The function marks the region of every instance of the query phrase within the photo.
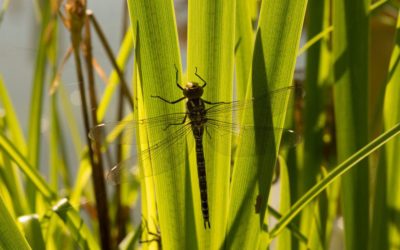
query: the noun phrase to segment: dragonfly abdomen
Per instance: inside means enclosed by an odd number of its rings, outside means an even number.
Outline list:
[[[207,228],[207,224],[210,229],[209,214],[207,189],[206,172],[204,155],[202,142],[202,138],[197,136],[195,137],[196,145],[196,151],[197,169],[198,173],[199,183],[201,198],[202,213],[204,222],[204,227]]]

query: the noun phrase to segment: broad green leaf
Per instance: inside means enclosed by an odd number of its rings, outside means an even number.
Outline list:
[[[226,248],[247,249],[256,249],[259,243],[259,237],[266,213],[266,208],[277,152],[281,135],[278,129],[277,133],[271,132],[249,136],[240,140],[238,144],[238,156],[235,160],[232,182],[226,243]],[[307,1],[267,1],[262,1],[259,23],[254,45],[252,67],[249,78],[251,83],[247,88],[247,98],[255,97],[266,94],[270,91],[292,85],[292,81],[306,5]],[[262,106],[254,107],[253,114],[246,114],[243,124],[251,123],[256,125],[282,127],[284,123],[285,111],[289,95],[282,95],[282,101],[274,104],[266,103]],[[261,198],[260,213],[255,213],[253,207],[257,197]],[[258,151],[260,157],[253,157],[255,150],[264,150],[262,154]],[[271,118],[271,112],[278,113],[282,115]]]
[[[197,67],[197,72],[208,84],[204,89],[204,99],[211,102],[232,101],[233,93],[233,77],[235,34],[236,2],[227,0],[220,1],[208,0],[198,0],[196,1],[189,1],[188,12],[188,46],[187,50],[188,62],[187,67],[188,81],[201,82],[201,79],[194,75]],[[227,216],[229,200],[230,165],[231,159],[228,155],[217,154],[222,151],[221,148],[230,148],[232,139],[229,134],[225,136],[212,136],[213,147],[204,146],[204,153],[206,170],[208,202],[211,229],[205,229],[200,200],[199,181],[196,165],[194,150],[192,150],[191,179],[194,204],[194,212],[196,219],[196,226],[195,231],[197,235],[199,248],[221,248],[226,234]]]
[[[237,92],[236,99],[241,100],[245,99],[246,92],[246,88],[250,73],[255,34],[253,29],[252,16],[251,9],[252,11],[252,2],[245,0],[236,0],[236,5],[235,48],[235,66],[236,72]]]
[[[310,187],[315,184],[317,176],[319,173],[323,158],[322,146],[323,144],[323,130],[325,126],[325,122],[320,122],[322,113],[324,111],[326,101],[323,97],[329,93],[327,86],[329,84],[331,64],[330,63],[330,54],[328,46],[329,39],[326,37],[307,50],[306,80],[305,87],[305,91],[307,96],[304,100],[305,104],[304,119],[304,164],[304,168],[300,169],[299,184],[297,193],[301,195]],[[309,17],[310,21],[307,29],[309,37],[312,37],[327,29],[329,25],[329,1],[309,0]]]
[[[337,141],[338,161],[343,161],[368,142],[368,79],[369,21],[368,14],[370,0],[356,1],[338,0],[333,3],[333,24],[334,28],[333,41],[334,79],[335,77],[334,100],[335,117]],[[346,249],[367,249],[369,236],[369,186],[368,161],[364,160],[359,168],[355,168],[342,179],[342,203],[346,242]]]
[[[316,183],[326,156],[323,151],[324,147],[323,134],[328,122],[329,114],[324,112],[327,110],[327,102],[325,97],[331,93],[331,80],[333,76],[331,72],[331,54],[329,47],[329,35],[333,29],[330,25],[330,1],[310,0],[308,7],[308,16],[309,20],[307,28],[307,36],[312,38],[299,52],[307,50],[305,91],[306,95],[304,99],[304,145],[304,160],[297,165],[296,170],[296,186],[292,187],[295,194],[294,199],[300,197],[311,187]],[[323,236],[325,231],[324,224],[320,221],[327,221],[324,217],[326,209],[318,209],[327,205],[327,200],[322,198],[316,202],[307,207],[302,213],[300,223],[301,231],[307,235],[308,243],[300,245],[300,249],[321,249],[325,242]],[[318,39],[318,43],[312,44],[316,39]],[[319,36],[323,36],[321,40]]]
[[[399,166],[400,162],[400,155],[398,151],[400,144],[400,139],[396,137],[396,139],[388,143],[384,152],[385,158],[379,167],[384,167],[386,164],[386,174],[382,168],[380,179],[378,180],[386,181],[386,211],[380,210],[382,216],[384,212],[386,216],[381,218],[388,224],[382,224],[380,225],[376,223],[374,225],[382,227],[383,226],[382,232],[386,232],[388,235],[382,234],[378,242],[382,242],[381,244],[392,246],[400,245],[400,235],[398,226],[400,222],[400,220],[397,212],[400,210],[400,200],[398,192],[400,188],[399,182],[400,174]],[[400,67],[399,63],[400,59],[400,34],[399,30],[400,26],[400,20],[398,18],[396,28],[397,33],[395,40],[395,46],[391,56],[390,66],[388,72],[388,76],[384,104],[384,124],[385,128],[389,128],[400,121],[400,113],[397,107],[400,103]],[[385,199],[383,196],[379,199]],[[379,244],[374,246],[380,246]]]
[[[129,0],[128,5],[132,23],[133,32],[136,31],[135,62],[134,74],[135,78],[135,86],[134,91],[136,96],[137,118],[142,119],[168,113],[182,111],[182,104],[170,105],[150,96],[154,95],[161,96],[166,99],[174,100],[181,96],[181,92],[176,86],[175,71],[174,64],[179,70],[181,67],[177,35],[174,16],[173,1],[155,0],[157,1]],[[185,168],[181,166],[157,176],[144,178],[141,186],[143,202],[142,213],[149,223],[149,231],[156,231],[156,225],[152,222],[159,221],[159,226],[162,233],[163,245],[166,249],[186,249],[186,216],[185,203],[191,200],[185,200],[184,175]],[[149,159],[140,167],[146,172],[169,163],[171,165],[183,165],[177,161],[176,155],[183,154],[185,148],[177,148],[172,146],[166,149],[158,159]],[[139,145],[153,145],[162,138],[167,138],[168,131],[155,132],[151,129],[138,131],[138,139]],[[155,195],[157,204],[157,213],[153,197]]]

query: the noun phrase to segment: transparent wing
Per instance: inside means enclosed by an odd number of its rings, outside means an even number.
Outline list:
[[[221,103],[215,104],[207,109],[207,117],[211,117],[216,116],[227,113],[233,113],[236,117],[242,114],[246,110],[251,109],[256,106],[261,106],[266,103],[270,103],[270,106],[274,108],[272,111],[272,116],[275,116],[283,112],[283,106],[285,103],[285,99],[290,97],[298,89],[294,86],[290,86],[270,91],[269,93],[246,100],[240,100],[231,102]]]
[[[115,165],[107,174],[107,179],[114,183],[120,183],[120,176],[122,172],[135,172],[142,177],[156,176],[181,165],[184,161],[186,156],[185,152],[186,138],[191,131],[190,122],[182,123],[186,113],[175,113],[142,120],[134,120],[119,122],[104,123],[92,128],[89,134],[89,138],[106,147],[113,143],[135,145],[130,158]],[[149,136],[154,135],[151,145],[147,143],[147,138],[140,138],[141,142],[137,139],[136,134],[139,130],[146,128]],[[153,168],[139,171],[138,167],[141,162],[152,161],[162,162],[164,164],[151,164]],[[155,137],[160,134],[164,137]]]
[[[109,122],[100,124],[91,129],[89,133],[89,138],[99,143],[104,144],[104,143],[109,144],[117,143],[118,144],[134,144],[137,142],[132,139],[136,134],[139,129],[143,129],[152,130],[155,134],[163,130],[172,130],[174,126],[171,124],[179,124],[186,125],[182,122],[186,114],[187,113],[181,112],[179,113],[174,113],[168,114],[146,119],[138,120],[129,120],[117,122]]]
[[[254,140],[262,135],[263,137],[268,139],[269,144],[276,133],[282,133],[282,138],[284,145],[292,146],[297,144],[300,139],[298,135],[293,130],[274,126],[272,120],[277,117],[284,114],[285,103],[297,89],[293,86],[290,86],[272,91],[267,94],[263,95],[247,100],[224,103],[212,104],[208,107],[206,117],[207,115],[206,132],[203,137],[203,141],[213,148],[213,138],[231,136],[234,138],[241,137],[250,138],[254,138]],[[258,111],[253,108],[269,109],[268,114],[269,118],[265,117],[257,118],[263,120],[254,125],[253,121],[245,121],[242,125],[242,116],[244,112],[251,114],[256,115]],[[231,149],[225,148],[216,148],[216,151],[223,154],[231,154]],[[254,153],[262,153],[264,150],[260,150]],[[265,103],[271,104],[265,107]]]

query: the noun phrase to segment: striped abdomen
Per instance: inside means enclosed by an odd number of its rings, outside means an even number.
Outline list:
[[[196,154],[197,166],[199,183],[201,198],[202,213],[204,221],[204,227],[207,228],[207,224],[210,229],[209,215],[208,200],[207,189],[206,172],[204,154],[203,149],[202,140],[201,136],[195,136],[196,146]]]

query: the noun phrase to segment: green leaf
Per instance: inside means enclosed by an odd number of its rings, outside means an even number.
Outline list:
[[[368,142],[368,83],[369,21],[368,14],[370,0],[356,1],[339,0],[334,2],[333,21],[334,30],[333,41],[334,71],[335,84],[334,93],[334,103],[337,140],[338,162],[343,161]],[[342,185],[342,204],[344,219],[344,226],[346,230],[346,249],[367,249],[369,236],[369,186],[368,161],[360,162],[364,167],[356,168],[343,178]]]
[[[36,190],[40,192],[48,203],[55,201],[57,197],[55,193],[51,190],[47,184],[39,174],[30,166],[28,162],[8,139],[4,135],[0,133],[0,148],[8,157],[14,161],[26,176],[33,184]],[[80,244],[83,249],[87,249],[86,245],[90,247],[90,249],[97,249],[99,248],[96,242],[90,232],[77,212],[71,206],[68,201],[61,200],[53,209],[67,225],[74,237],[76,241]]]
[[[194,75],[197,66],[197,73],[208,83],[204,90],[204,99],[211,102],[232,101],[233,93],[233,75],[234,57],[236,2],[228,0],[217,1],[211,0],[189,1],[188,12],[188,46],[187,50],[188,60],[187,72],[189,81],[199,82],[202,80]],[[196,224],[196,231],[199,247],[221,248],[226,233],[227,217],[229,198],[230,168],[231,158],[227,155],[223,155],[216,153],[223,151],[223,148],[230,148],[232,139],[229,135],[225,136],[215,136],[211,135],[213,147],[204,146],[204,150],[207,184],[208,202],[211,230],[205,229],[201,206],[198,174],[193,150],[191,169],[191,176]]]
[[[5,118],[4,120],[6,124],[2,124],[0,129],[0,133],[10,132],[10,136],[15,144],[19,145],[19,149],[26,155],[26,145],[21,128],[12,103],[7,90],[5,86],[1,74],[0,76],[0,101],[4,108],[5,114]],[[14,206],[18,214],[24,214],[28,212],[28,207],[27,200],[24,196],[23,189],[23,185],[19,178],[19,174],[16,170],[16,167],[13,165],[8,157],[3,157],[0,166],[0,171],[3,172],[4,180],[6,186],[9,193],[13,198]]]
[[[53,15],[51,3],[46,1],[40,7],[41,20],[40,27],[40,33],[35,63],[35,67],[33,80],[33,84],[29,115],[28,146],[29,149],[28,154],[28,158],[29,162],[33,168],[38,169],[40,158],[40,144],[41,130],[40,130],[42,115],[42,110],[44,99],[43,95],[44,93],[44,88],[46,81],[46,72],[47,54],[49,46],[49,42],[53,42],[56,40],[50,39],[53,37],[55,29],[49,29],[49,25],[55,25],[56,20]],[[36,199],[36,195],[35,193],[36,189],[32,188],[32,183],[28,182],[26,188],[28,195],[28,199],[30,207],[33,210],[35,206]]]
[[[397,212],[400,210],[400,200],[398,192],[400,189],[399,181],[400,175],[400,155],[398,151],[400,144],[400,139],[396,137],[396,139],[388,143],[385,149],[385,158],[383,162],[379,167],[386,166],[386,171],[382,169],[378,180],[381,180],[382,185],[386,184],[386,197],[381,197],[379,198],[387,201],[383,208],[381,205],[379,210],[375,212],[378,213],[382,216],[386,215],[384,222],[388,223],[376,224],[377,229],[382,228],[378,232],[381,236],[375,246],[378,247],[382,245],[396,246],[400,244],[400,236],[398,226],[400,222],[400,219]],[[385,128],[389,128],[400,121],[400,113],[397,107],[400,103],[400,48],[400,34],[399,30],[400,26],[400,18],[397,21],[396,29],[397,33],[395,39],[395,46],[391,56],[390,66],[388,72],[388,76],[384,102],[384,124]],[[381,194],[385,191],[380,191]]]
[[[299,54],[307,50],[306,65],[306,73],[304,107],[303,115],[304,125],[303,161],[299,162],[296,174],[296,185],[291,187],[295,194],[294,201],[302,195],[317,182],[317,179],[320,174],[321,167],[325,162],[327,157],[324,153],[324,146],[323,135],[326,127],[329,126],[329,114],[327,111],[327,102],[325,97],[330,95],[333,75],[331,72],[331,54],[329,40],[331,32],[334,28],[330,24],[330,2],[326,0],[310,0],[308,7],[308,15],[307,36],[312,38],[300,49]],[[325,233],[325,214],[327,204],[326,199],[321,198],[318,201],[304,209],[301,215],[300,226],[303,233],[307,235],[308,243],[303,246],[312,249],[321,249],[329,247],[324,242],[330,242],[330,235]],[[338,202],[332,201],[331,205]],[[296,152],[300,151],[296,148]]]
[[[132,22],[131,26],[136,35],[135,58],[135,86],[134,90],[137,102],[137,117],[141,119],[174,112],[182,111],[183,104],[171,105],[151,97],[153,95],[157,95],[167,99],[174,100],[181,96],[181,91],[176,87],[175,70],[174,65],[180,69],[180,57],[174,15],[173,2],[161,0],[150,1],[128,0],[128,6]],[[159,225],[163,239],[163,246],[167,249],[186,249],[186,209],[185,202],[191,202],[184,199],[186,190],[184,184],[185,168],[178,167],[173,171],[168,171],[160,175],[143,179],[141,188],[143,201],[142,212],[144,219],[148,220],[149,231],[157,231],[155,221],[159,221]],[[183,154],[184,149],[171,146],[157,159],[149,159],[140,167],[147,172],[157,167],[161,167],[168,163],[172,165],[180,165],[176,158],[176,154]],[[138,150],[142,150],[168,136],[168,130],[156,130],[152,127],[138,131],[138,143],[144,147]],[[155,193],[157,205],[154,200]]]
[[[79,213],[74,209],[66,198],[62,198],[64,199],[59,200],[57,204],[52,208],[52,212],[56,213],[58,216],[65,224],[68,227],[69,231],[75,240],[79,245],[81,249],[85,249],[96,250],[100,248],[96,240],[93,236],[91,232],[82,219],[79,215]]]
[[[15,221],[10,214],[5,205],[1,196],[0,197],[0,225],[2,225],[0,228],[0,249],[20,250],[27,249],[31,249],[27,241],[19,229]]]
[[[105,115],[117,86],[118,86],[119,82],[120,84],[118,75],[115,68],[110,75],[108,84],[99,104],[97,111],[97,118],[100,122],[104,119]],[[118,56],[116,60],[118,65],[123,72],[124,70],[129,58],[132,53],[134,40],[132,30],[128,29],[122,42]]]
[[[254,33],[252,23],[252,17],[251,13],[253,2],[245,0],[236,0],[236,13],[235,52],[236,60],[235,58],[236,67],[237,95],[237,100],[244,100],[246,93],[246,89],[250,74],[255,33]]]
[[[2,104],[6,114],[6,118],[7,126],[11,133],[14,142],[18,145],[21,152],[25,155],[26,153],[26,144],[21,127],[12,102],[10,98],[6,87],[5,86],[2,75],[0,75],[0,101]]]
[[[45,249],[45,245],[41,228],[37,213],[32,215],[27,215],[19,217],[18,219],[21,224],[23,228],[24,233],[32,249],[35,250]]]
[[[36,190],[40,192],[46,200],[50,202],[55,199],[56,195],[49,187],[45,181],[35,169],[30,165],[28,161],[21,153],[16,147],[4,134],[0,133],[0,150],[11,159],[15,162],[20,169],[34,186]]]
[[[255,134],[242,139],[238,144],[238,156],[235,161],[231,190],[229,218],[226,243],[227,248],[234,247],[238,249],[254,249],[258,247],[259,237],[264,220],[272,177],[280,139],[280,133],[271,133]],[[262,2],[259,24],[254,45],[250,84],[247,89],[247,98],[256,97],[272,90],[290,86],[292,82],[300,36],[305,13],[306,1],[279,1],[267,0]],[[244,123],[266,126],[271,126],[271,111],[282,115],[273,118],[273,127],[283,127],[285,111],[289,95],[282,95],[282,101],[271,104],[265,102],[265,106],[253,107],[253,114],[246,114]],[[261,210],[260,214],[254,213],[254,205],[257,196],[261,196]],[[263,150],[263,154],[258,154],[259,157],[243,157],[247,155],[254,155],[255,150]]]

